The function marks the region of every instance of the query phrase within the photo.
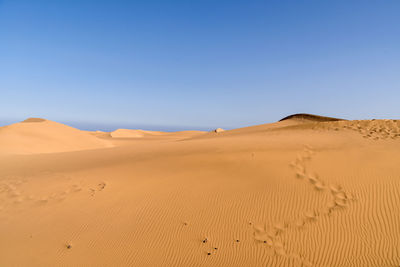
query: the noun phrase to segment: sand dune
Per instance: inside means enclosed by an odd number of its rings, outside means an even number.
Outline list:
[[[0,128],[0,262],[0,266],[343,266],[400,266],[400,120],[353,121],[294,117],[279,122],[219,132],[192,132],[168,133],[133,130],[118,130],[110,134],[84,132],[50,121],[20,123]],[[29,155],[2,155],[1,152],[23,152]],[[65,140],[64,147],[60,147],[60,140]],[[111,143],[114,147],[106,148]]]
[[[163,134],[162,132],[154,131],[137,130],[125,129],[118,129],[110,133],[113,138],[138,138],[146,136],[160,135]]]
[[[39,118],[30,118],[22,122],[2,127],[0,127],[0,153],[24,154],[39,153],[49,153],[62,152],[110,147],[112,145],[105,141],[90,135],[86,132],[55,122]]]
[[[205,132],[199,131],[184,131],[172,132],[150,131],[143,130],[123,129],[118,129],[110,133],[111,137],[116,138],[143,138],[158,139],[162,139],[173,138],[171,139],[180,138],[187,138],[200,135],[204,133]]]

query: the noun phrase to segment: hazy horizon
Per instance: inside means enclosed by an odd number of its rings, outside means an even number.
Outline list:
[[[164,131],[168,132],[189,130],[208,131],[213,130],[221,127],[217,125],[206,127],[208,126],[184,125],[154,125],[148,124],[126,123],[109,123],[95,122],[73,121],[55,121],[57,122],[83,130],[94,131],[98,130],[103,131],[113,131],[119,129],[138,129],[154,131]],[[23,121],[28,118],[22,118],[24,119],[4,120],[0,119],[0,127]],[[378,118],[372,117],[370,118],[342,118],[340,119],[351,120],[378,119],[399,119],[394,117],[392,118]],[[253,125],[242,125],[239,127],[229,126],[225,126],[221,128],[225,129],[232,129],[246,127],[251,126],[255,126]],[[266,121],[259,124],[271,123],[279,121],[282,117],[273,121]],[[328,114],[313,114],[316,115],[330,115]]]
[[[193,130],[208,131],[218,127],[204,127],[193,125],[186,126],[178,125],[154,125],[148,124],[126,123],[107,123],[97,122],[71,121],[56,121],[56,122],[64,124],[81,130],[94,131],[98,130],[103,131],[113,131],[119,129],[138,129],[154,131],[164,131],[168,132],[189,130]],[[13,119],[6,120],[0,119],[0,127],[5,126],[23,121],[28,118],[22,119]]]

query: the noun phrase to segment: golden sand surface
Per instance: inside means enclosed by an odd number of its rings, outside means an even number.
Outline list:
[[[0,128],[0,266],[394,266],[400,266],[400,120],[364,120],[360,121],[330,120],[294,116],[279,122],[231,130],[206,132],[190,131],[171,133],[121,129],[110,133],[82,131],[59,123],[42,119],[33,119]]]

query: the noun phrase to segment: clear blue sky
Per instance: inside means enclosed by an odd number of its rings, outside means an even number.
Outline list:
[[[89,129],[99,128],[136,127],[152,129],[179,129],[188,128],[205,129],[218,127],[232,128],[276,121],[289,114],[303,112],[354,119],[373,118],[400,118],[400,1],[354,1],[348,0],[316,1],[186,0],[141,1],[29,0],[0,0],[0,125],[32,117],[41,117]]]

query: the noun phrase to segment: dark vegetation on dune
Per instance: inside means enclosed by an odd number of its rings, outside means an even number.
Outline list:
[[[290,115],[285,117],[278,121],[282,121],[290,119],[303,120],[317,121],[321,122],[334,121],[340,121],[345,119],[334,118],[310,114],[303,113],[299,113],[297,114]]]

